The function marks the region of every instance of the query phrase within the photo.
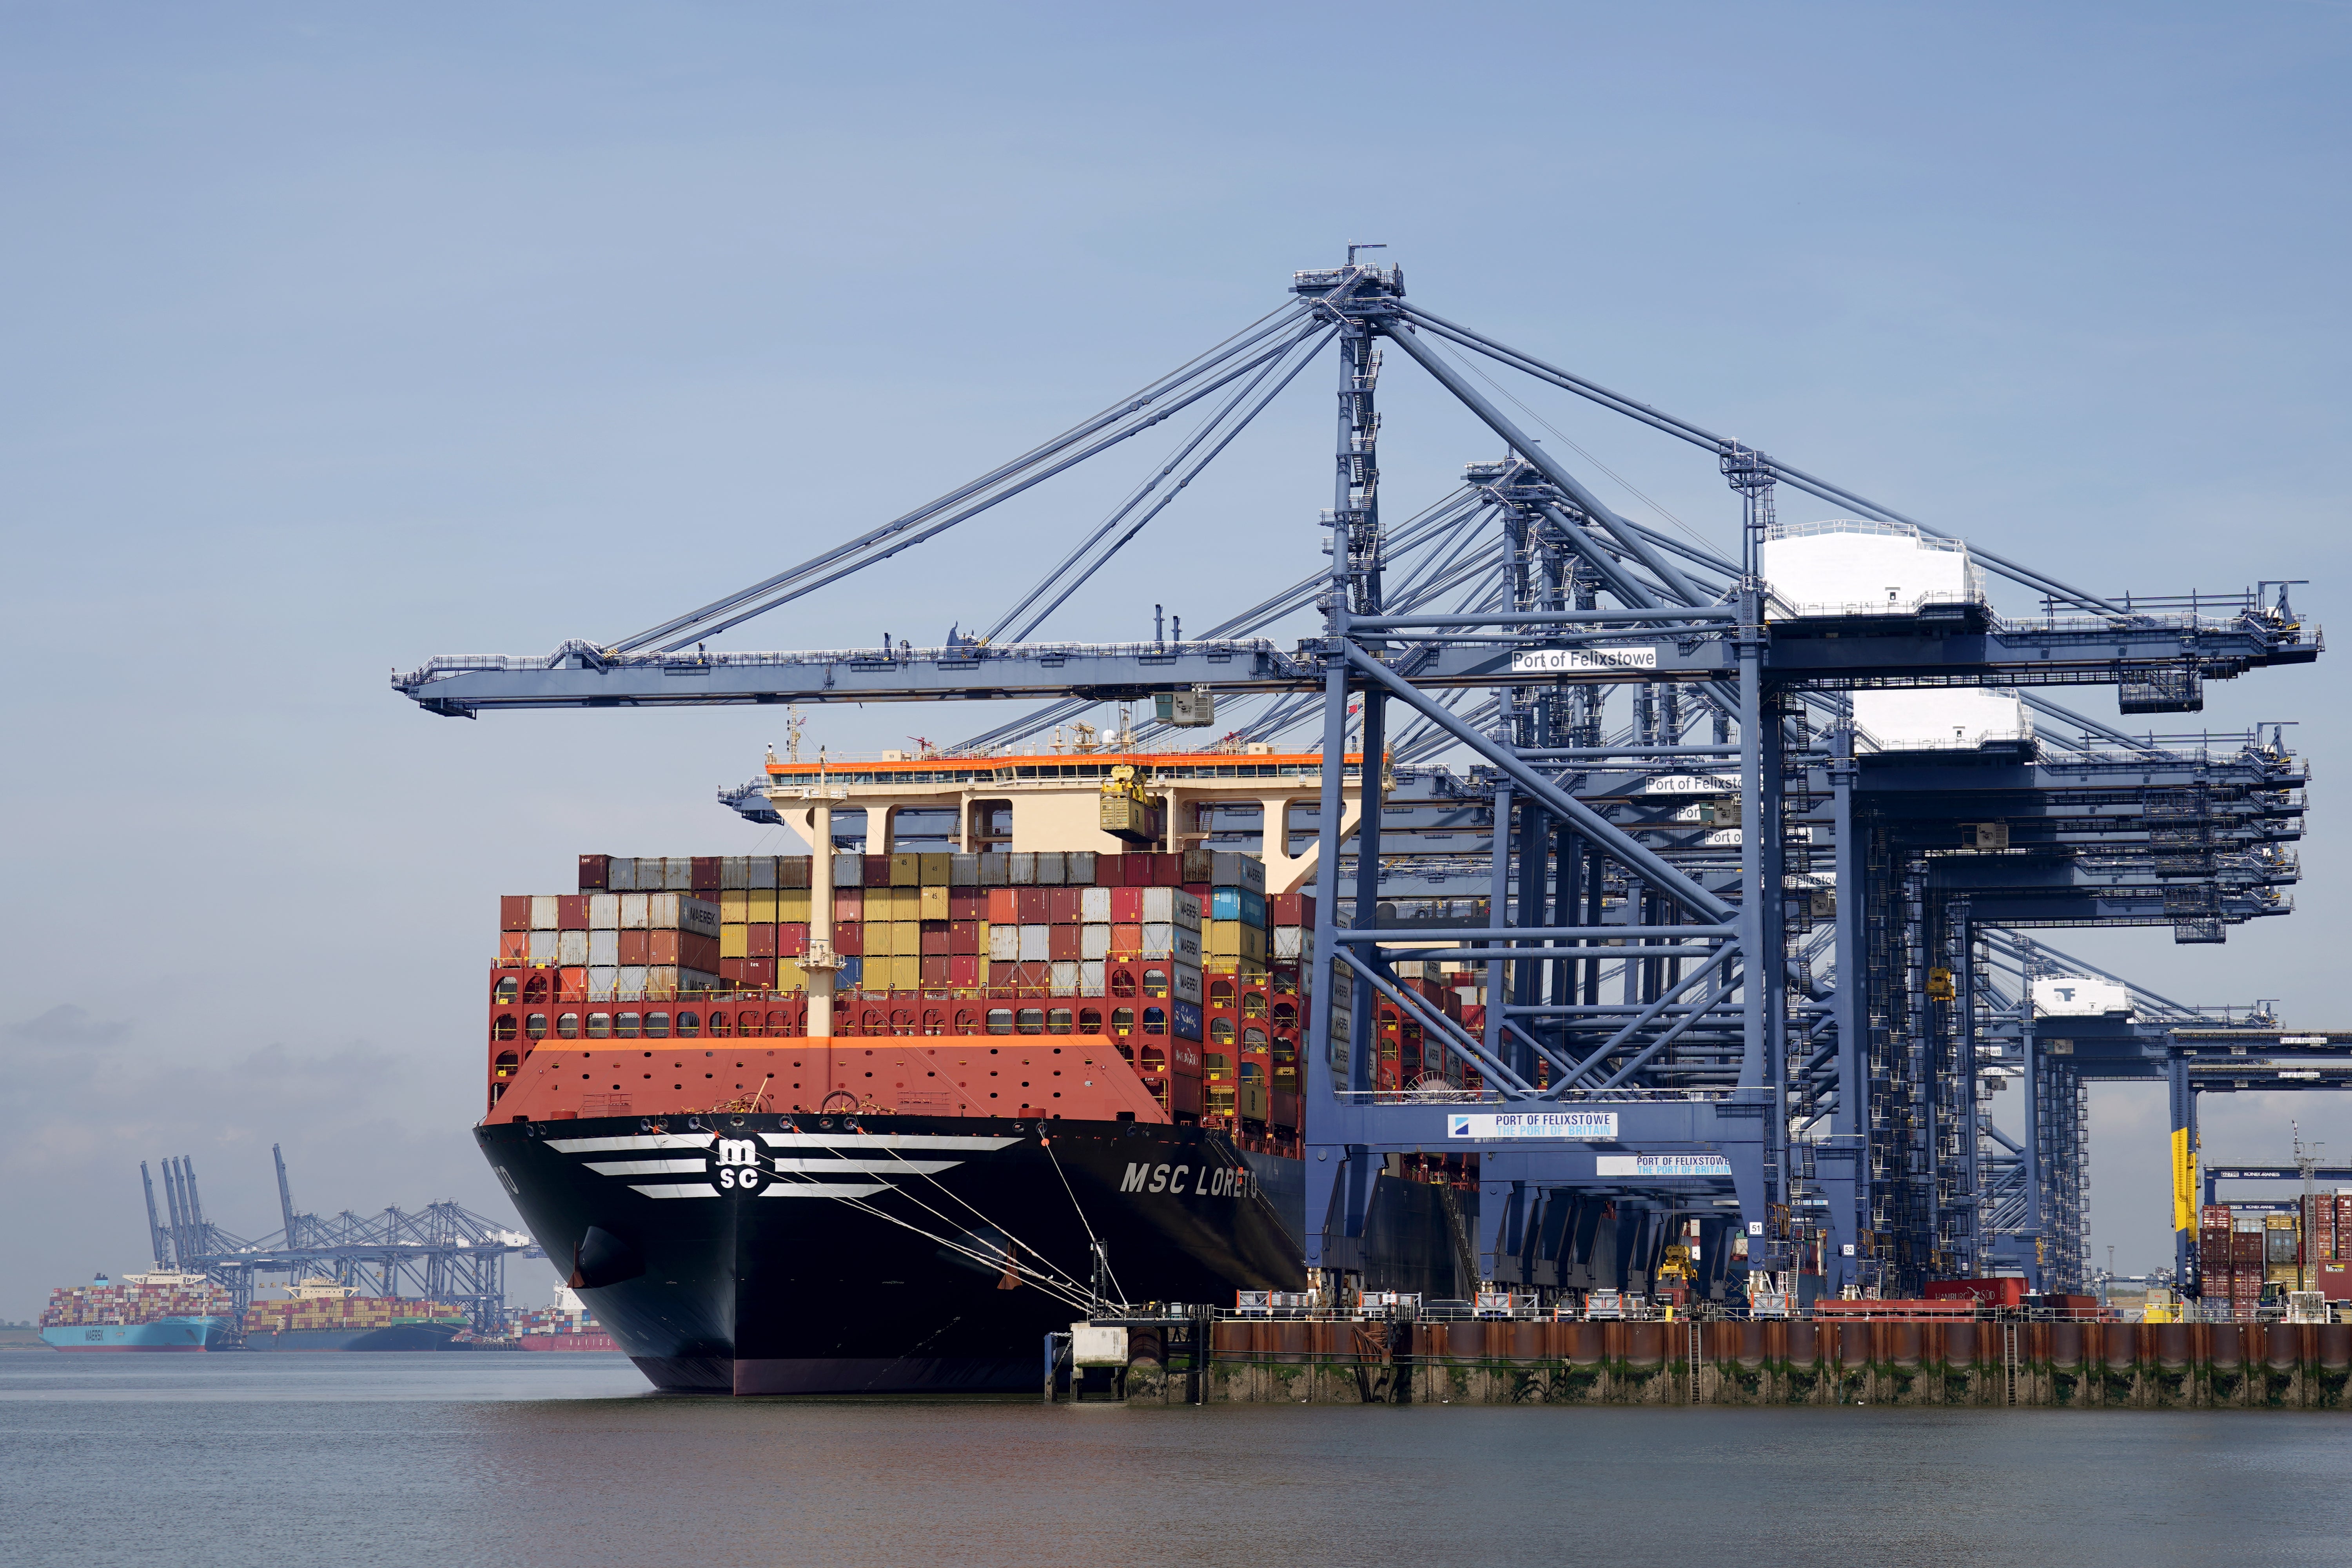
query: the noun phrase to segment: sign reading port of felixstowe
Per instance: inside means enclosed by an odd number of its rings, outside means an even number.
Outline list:
[[[1473,1141],[1533,1139],[1572,1140],[1614,1140],[1618,1135],[1618,1117],[1614,1111],[1541,1112],[1449,1114],[1448,1138]]]
[[[1513,674],[1547,674],[1658,668],[1658,650],[1654,647],[1593,647],[1586,648],[1541,648],[1515,650],[1510,660]]]

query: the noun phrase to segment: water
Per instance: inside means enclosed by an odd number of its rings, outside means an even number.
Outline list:
[[[1612,1567],[1796,1564],[2076,1567],[2352,1563],[2352,1415],[2326,1414],[1430,1407],[1049,1407],[1017,1400],[737,1401],[656,1396],[622,1357],[576,1354],[68,1356],[0,1355],[0,1563],[9,1564],[602,1564],[1238,1565],[1606,1562]]]

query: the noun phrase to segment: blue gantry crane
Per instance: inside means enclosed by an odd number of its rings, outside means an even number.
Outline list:
[[[1478,1272],[1499,1285],[1568,1289],[1593,1277],[1592,1248],[1697,1221],[1718,1287],[1726,1259],[1779,1276],[1819,1258],[1819,1289],[1909,1289],[1925,1278],[2016,1268],[2057,1289],[2083,1278],[2084,1083],[2104,1077],[2164,1078],[2193,1151],[2194,1092],[2221,1085],[2213,1050],[2301,1051],[2265,1010],[2179,1005],[2060,955],[2027,932],[2066,926],[2159,925],[2188,943],[2290,910],[2305,777],[2275,725],[2267,734],[2135,735],[2059,703],[2065,687],[2114,688],[2124,716],[2199,712],[2206,682],[2314,660],[2322,649],[2277,580],[2230,594],[2098,595],[1982,549],[1774,456],[1583,378],[1410,301],[1401,268],[1349,261],[1297,274],[1282,305],[1200,355],[973,481],[759,582],[619,639],[565,641],[551,656],[435,658],[394,683],[427,711],[467,718],[497,709],[1024,700],[1040,704],[951,748],[967,755],[1034,739],[1104,704],[1213,690],[1239,745],[1303,733],[1327,760],[1313,820],[1259,821],[1260,843],[1316,842],[1317,944],[1303,1064],[1309,1268],[1360,1276],[1370,1195],[1391,1156],[1442,1151],[1479,1156]],[[1332,506],[1315,521],[1325,559],[1291,581],[1198,634],[1118,644],[1039,640],[1040,631],[1314,363],[1337,369]],[[710,638],[932,542],[1081,462],[1099,460],[1181,414],[1192,425],[1114,510],[1061,551],[1040,581],[977,635],[835,650],[711,651]],[[1740,509],[1736,552],[1619,514],[1558,454],[1573,448],[1495,375],[1579,397],[1707,454]],[[1447,392],[1501,447],[1402,521],[1381,493],[1379,384],[1391,347]],[[1397,976],[1436,942],[1486,975],[1483,1025],[1466,1027]],[[1375,1016],[1411,1019],[1445,1070],[1407,1086],[1379,1080]],[[2080,1016],[2047,983],[2111,987],[2121,1011]],[[2026,1109],[2021,1136],[1996,1127],[1989,1103],[2013,1083]],[[1994,607],[1988,574],[2030,596],[2021,616]],[[721,795],[754,819],[774,819],[758,785]],[[1781,521],[1784,489],[1838,515]],[[1353,782],[1339,757],[1386,758]]]

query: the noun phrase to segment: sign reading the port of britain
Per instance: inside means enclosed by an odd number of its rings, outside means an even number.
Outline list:
[[[1733,1172],[1728,1158],[1718,1154],[1642,1154],[1596,1156],[1596,1175],[1658,1178],[1729,1176]]]
[[[1451,1114],[1448,1118],[1448,1138],[1472,1141],[1530,1139],[1606,1140],[1619,1136],[1616,1112],[1572,1111],[1539,1113],[1489,1113]]]
[[[1510,671],[1515,674],[1544,674],[1657,668],[1659,655],[1654,647],[1595,647],[1591,648],[1536,648],[1513,651]]]

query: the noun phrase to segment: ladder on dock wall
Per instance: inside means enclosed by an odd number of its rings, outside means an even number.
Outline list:
[[[1696,1318],[1687,1321],[1687,1360],[1689,1382],[1689,1403],[1696,1405],[1701,1403],[1701,1387],[1700,1375],[1703,1355],[1702,1323]]]
[[[2002,1359],[2006,1405],[2014,1406],[2019,1404],[2019,1337],[2021,1326],[2011,1321],[2002,1325]]]

